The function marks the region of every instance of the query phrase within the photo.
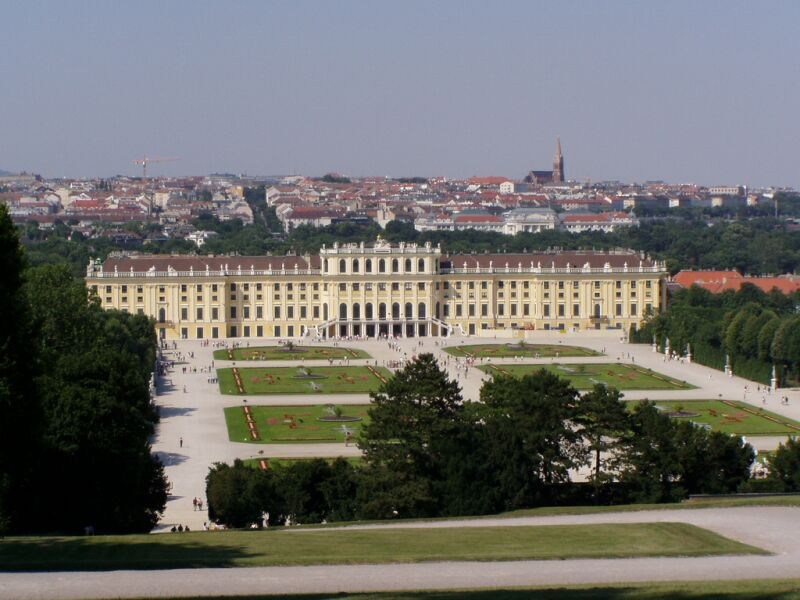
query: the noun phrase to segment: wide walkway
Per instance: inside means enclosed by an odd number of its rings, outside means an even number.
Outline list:
[[[215,462],[230,462],[236,458],[357,456],[359,452],[355,446],[346,447],[343,443],[311,444],[256,444],[229,441],[223,411],[224,407],[241,405],[244,397],[221,395],[217,384],[208,382],[216,367],[231,366],[231,361],[213,361],[214,348],[193,340],[176,342],[177,348],[168,350],[165,357],[176,361],[174,369],[160,381],[157,400],[163,417],[152,445],[165,464],[172,491],[165,515],[158,530],[164,531],[178,524],[188,525],[194,530],[200,529],[207,520],[206,511],[194,511],[192,498],[201,498],[205,504],[205,480],[209,467]],[[519,360],[523,363],[580,362],[632,362],[695,385],[695,390],[625,391],[626,399],[708,399],[719,398],[741,400],[800,421],[800,390],[779,390],[777,394],[766,392],[756,393],[756,384],[700,365],[666,360],[663,354],[652,352],[650,346],[623,343],[617,332],[558,333],[541,331],[528,333],[528,343],[576,345],[604,351],[605,356],[576,358],[570,357]],[[481,383],[490,376],[473,366],[464,370],[465,362],[445,354],[442,348],[449,345],[512,342],[520,338],[415,338],[401,339],[391,345],[386,340],[342,341],[338,345],[363,349],[371,355],[370,359],[349,361],[349,365],[374,364],[385,365],[422,352],[433,352],[461,386],[466,401],[478,401]],[[328,403],[345,404],[362,404],[370,401],[367,394],[337,394],[331,395],[270,395],[245,397],[250,404],[293,405]],[[752,436],[747,440],[760,451],[773,449],[786,438],[779,436]],[[292,361],[237,361],[237,366],[290,366],[300,364]],[[251,339],[249,345],[273,345],[277,341]],[[306,366],[328,366],[328,360],[315,361],[304,360]],[[779,399],[786,395],[791,399],[788,406],[781,405]],[[333,341],[309,342],[308,345],[333,345]],[[513,359],[492,359],[496,363],[516,362]]]
[[[543,561],[437,562],[409,564],[198,569],[64,573],[0,573],[0,600],[53,600],[101,598],[176,597],[191,595],[229,595],[295,593],[324,593],[393,590],[471,588],[654,581],[727,580],[758,578],[791,578],[800,576],[800,509],[777,507],[741,507],[651,511],[570,516],[474,519],[461,521],[407,523],[397,526],[414,527],[528,526],[535,525],[648,522],[683,522],[710,529],[720,534],[770,551],[771,555],[676,558],[589,559]],[[277,535],[304,535],[306,530],[292,530]]]

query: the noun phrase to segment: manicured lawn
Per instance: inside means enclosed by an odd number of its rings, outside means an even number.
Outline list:
[[[239,600],[465,600],[796,600],[800,599],[800,579],[749,579],[728,581],[682,581],[549,586],[545,587],[500,589],[474,589],[423,591],[405,591],[322,594],[235,596]],[[203,600],[220,600],[220,598],[203,596]],[[181,600],[192,600],[182,596]]]
[[[592,388],[595,384],[600,383],[622,390],[690,389],[696,387],[684,382],[676,380],[656,372],[635,365],[616,363],[588,363],[584,364],[545,364],[541,365],[527,364],[492,365],[482,365],[477,368],[489,373],[501,373],[514,376],[521,376],[545,369],[569,380],[575,388],[584,390]]]
[[[520,356],[529,358],[554,357],[600,356],[603,354],[587,348],[556,344],[525,344],[521,346],[517,343],[512,344],[485,344],[452,346],[444,348],[444,352],[459,357],[516,357]]]
[[[315,460],[312,458],[304,458],[271,457],[267,458],[255,458],[243,460],[244,464],[252,468],[261,468],[261,460],[266,461],[267,469],[282,466],[288,466],[294,463],[302,461]],[[359,465],[364,461],[361,456],[342,457],[349,463],[355,466]],[[332,463],[337,459],[330,457],[319,457],[327,462]]]
[[[214,358],[218,360],[291,360],[295,361],[306,360],[320,360],[349,358],[354,359],[363,359],[370,358],[369,354],[362,350],[344,347],[295,345],[291,351],[287,350],[285,346],[266,346],[242,347],[231,349],[223,349],[214,351]]]
[[[377,390],[381,383],[381,377],[387,379],[391,377],[391,373],[388,369],[381,367],[353,366],[342,366],[338,367],[282,367],[262,368],[254,367],[217,369],[221,393],[238,395],[247,394],[306,394],[310,395],[321,394],[366,393]],[[237,385],[235,374],[238,370],[242,388]]]
[[[0,547],[0,570],[100,570],[285,565],[382,563],[452,560],[474,560],[478,561],[653,556],[695,556],[741,554],[766,554],[763,550],[725,538],[707,530],[681,523],[638,523],[519,527],[468,527],[460,528],[351,530],[345,529],[208,532],[176,534],[123,536],[7,538]]]
[[[354,441],[362,424],[369,421],[367,414],[369,405],[354,405],[340,406],[343,415],[359,417],[362,421],[346,422],[331,422],[319,421],[320,417],[331,416],[325,405],[293,406],[266,406],[248,405],[225,408],[225,416],[230,440],[237,442],[270,443],[324,443],[345,442],[346,431],[350,431]],[[257,428],[258,438],[254,439],[247,422],[245,410],[250,411],[252,420]]]
[[[720,400],[704,400],[664,401],[658,400],[656,405],[668,412],[676,411],[680,408],[683,412],[698,413],[695,415],[675,418],[684,419],[708,426],[714,430],[737,435],[767,435],[800,434],[800,423],[787,418],[738,401]],[[632,406],[638,401],[631,401]]]

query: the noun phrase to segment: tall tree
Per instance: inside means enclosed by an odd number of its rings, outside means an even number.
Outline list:
[[[440,441],[445,439],[457,428],[462,409],[459,385],[440,368],[432,354],[422,354],[398,372],[371,395],[370,423],[363,427],[358,441],[368,467],[366,473],[368,484],[372,488],[364,507],[367,514],[374,516],[423,516],[436,513],[438,504],[433,488],[442,456],[438,450]]]
[[[591,453],[593,462],[591,480],[594,487],[595,498],[599,498],[602,485],[613,478],[619,463],[618,453],[630,428],[630,416],[617,389],[608,387],[597,383],[592,390],[582,395],[579,400],[577,421],[580,427],[580,433],[585,440]]]
[[[624,463],[619,480],[624,484],[634,502],[668,502],[678,500],[684,496],[685,490],[680,486],[681,466],[677,443],[675,438],[676,428],[670,417],[660,412],[652,402],[644,401],[633,409],[631,420],[631,432],[626,441]]]
[[[0,422],[2,429],[0,436],[0,531],[18,526],[26,513],[29,478],[39,450],[39,409],[32,383],[33,376],[30,340],[32,334],[26,300],[22,290],[25,261],[16,230],[5,205],[0,203]]]
[[[489,446],[488,455],[489,465],[496,475],[497,487],[507,510],[551,502],[557,486],[569,482],[569,471],[582,462],[585,451],[577,430],[577,391],[565,380],[543,369],[537,372],[519,378],[500,375],[485,383],[480,391],[484,408],[482,421]]]
[[[795,492],[800,491],[800,441],[790,438],[785,443],[780,444],[774,455],[769,461],[769,472],[768,479],[778,482],[782,491],[789,492]]]

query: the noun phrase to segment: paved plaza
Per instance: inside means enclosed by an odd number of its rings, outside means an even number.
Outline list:
[[[157,400],[162,417],[152,446],[164,463],[172,488],[166,511],[157,531],[165,531],[178,524],[188,525],[194,530],[200,529],[207,520],[206,511],[194,511],[192,498],[205,499],[205,476],[214,462],[229,462],[237,458],[287,457],[292,458],[358,456],[359,448],[338,443],[251,444],[229,441],[223,408],[247,403],[264,405],[345,404],[363,404],[368,402],[368,394],[309,394],[230,396],[221,394],[217,383],[210,381],[218,367],[242,366],[287,367],[287,361],[225,361],[213,359],[214,346],[195,340],[178,341],[164,352],[164,359],[176,361],[173,369],[159,380]],[[641,390],[623,392],[626,399],[678,400],[719,398],[742,401],[800,421],[800,390],[756,391],[757,384],[704,366],[666,359],[663,354],[653,352],[649,345],[627,344],[620,339],[618,331],[576,333],[528,332],[527,343],[578,345],[602,352],[606,356],[531,359],[491,358],[492,363],[582,363],[615,362],[632,363],[693,384],[697,389],[681,390]],[[389,342],[381,340],[335,342],[340,345],[365,350],[372,358],[334,362],[334,364],[390,366],[396,362],[423,352],[432,352],[460,384],[466,401],[478,401],[481,383],[490,376],[473,366],[465,368],[466,362],[442,351],[445,346],[480,343],[512,343],[520,338],[451,337],[447,338],[410,338]],[[760,451],[773,449],[786,438],[782,436],[751,436],[747,440]],[[302,360],[304,366],[329,366],[329,360]],[[304,345],[333,345],[331,340],[303,341]],[[248,345],[275,345],[276,340],[253,340]],[[789,406],[779,403],[782,396],[789,396]]]

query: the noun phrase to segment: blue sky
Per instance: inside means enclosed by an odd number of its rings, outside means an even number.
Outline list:
[[[523,175],[532,168],[550,168],[556,135],[562,137],[567,177],[579,179],[663,180],[709,184],[800,185],[798,170],[800,74],[800,2],[680,2],[348,1],[76,2],[0,1],[0,169],[26,169],[50,176],[136,174],[132,159],[144,154],[181,157],[179,161],[153,166],[153,174],[200,174],[223,171],[263,174],[340,172],[353,175]]]

